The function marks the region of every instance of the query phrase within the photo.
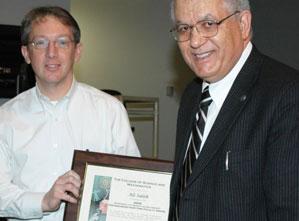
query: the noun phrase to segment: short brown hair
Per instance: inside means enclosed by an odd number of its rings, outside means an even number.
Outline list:
[[[42,19],[47,16],[52,16],[56,18],[61,21],[64,25],[71,27],[73,35],[74,41],[79,44],[81,36],[81,32],[79,26],[77,22],[71,14],[66,10],[60,7],[56,6],[45,6],[43,7],[38,7],[33,9],[26,14],[21,24],[21,44],[23,45],[27,45],[29,41],[29,35],[32,29],[32,23],[41,19]]]

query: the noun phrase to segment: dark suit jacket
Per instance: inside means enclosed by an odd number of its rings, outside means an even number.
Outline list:
[[[198,159],[194,165],[192,174],[189,179],[180,204],[180,221],[267,221],[299,221],[299,73],[295,70],[259,53],[254,47],[251,54],[234,82],[205,143]],[[171,195],[169,220],[172,220],[174,209],[174,201],[176,196],[179,178],[193,119],[197,110],[202,86],[202,81],[196,78],[186,89],[182,98],[178,116],[176,148],[174,171],[171,183]],[[228,170],[226,170],[226,157],[228,151]]]

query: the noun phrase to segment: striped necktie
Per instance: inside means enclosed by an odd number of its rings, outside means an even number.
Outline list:
[[[182,194],[186,186],[187,182],[188,179],[192,172],[192,168],[194,163],[198,157],[199,156],[200,148],[203,136],[209,105],[211,104],[212,100],[209,93],[209,86],[206,86],[203,91],[201,95],[201,99],[199,105],[199,110],[196,114],[195,119],[193,123],[188,146],[186,157],[183,164],[183,170],[181,173],[180,182],[180,186],[178,189],[175,212],[175,215],[174,220],[178,220],[179,211],[178,210],[179,205]]]

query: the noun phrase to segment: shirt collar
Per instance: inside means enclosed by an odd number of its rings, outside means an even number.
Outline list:
[[[67,104],[73,95],[77,87],[77,82],[74,77],[73,80],[71,87],[65,96],[58,100],[59,101],[52,102],[48,97],[41,93],[41,92],[37,84],[36,83],[35,91],[36,97],[39,102],[41,105],[42,109],[48,107],[47,109],[51,107],[52,106],[60,105],[61,104],[66,104],[62,106],[68,105]]]
[[[202,90],[208,85],[209,85],[209,91],[213,101],[218,109],[220,109],[232,85],[249,56],[253,46],[251,42],[249,42],[246,47],[242,53],[240,58],[236,64],[230,72],[222,79],[221,80],[214,83],[209,84],[207,82],[203,82],[203,85]]]
[[[69,88],[69,90],[66,95],[56,102],[58,102],[58,103],[63,100],[68,99],[70,99],[72,96],[74,92],[77,85],[77,82],[74,77],[72,83],[70,90]],[[43,100],[47,102],[51,102],[49,98],[41,92],[37,84],[36,85],[36,93],[39,100]]]

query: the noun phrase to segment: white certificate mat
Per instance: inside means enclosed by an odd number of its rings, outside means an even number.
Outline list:
[[[167,221],[168,217],[169,203],[169,191],[170,187],[171,173],[147,170],[122,168],[87,164],[85,170],[84,188],[80,205],[78,221],[84,221],[155,221]]]

